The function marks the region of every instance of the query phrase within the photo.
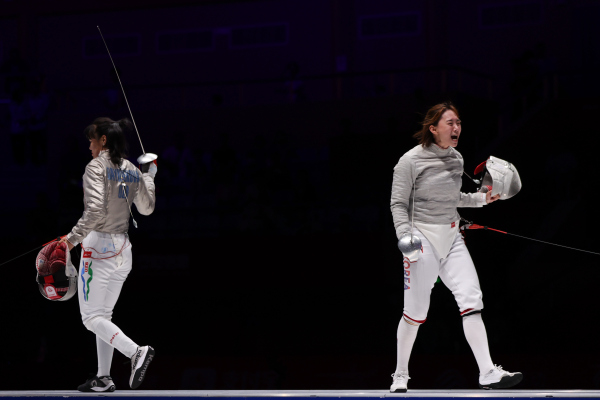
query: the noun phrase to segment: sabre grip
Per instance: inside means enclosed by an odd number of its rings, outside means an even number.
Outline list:
[[[157,171],[157,164],[156,160],[152,160],[154,161],[139,165],[142,173],[147,173],[154,179],[156,175]]]
[[[154,161],[143,164],[140,165],[141,172],[144,173],[148,173],[151,165],[153,165],[151,164],[157,165],[156,160],[154,160]]]

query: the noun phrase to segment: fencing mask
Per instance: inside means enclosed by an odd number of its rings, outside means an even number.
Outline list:
[[[480,193],[490,191],[492,196],[499,194],[501,200],[509,199],[518,193],[521,188],[521,181],[517,170],[514,165],[506,161],[490,155],[489,159],[477,166],[475,170],[475,175],[482,174]]]
[[[77,271],[71,262],[70,255],[66,243],[54,241],[43,248],[38,254],[36,258],[36,266],[37,274],[36,278],[41,294],[46,298],[50,300],[61,301],[65,301],[73,297],[77,291]]]

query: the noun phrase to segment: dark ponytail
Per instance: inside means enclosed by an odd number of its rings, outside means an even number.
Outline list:
[[[128,118],[124,118],[120,120],[119,119],[118,123],[124,133],[125,132],[133,131],[134,128],[132,123]]]
[[[119,167],[121,164],[122,160],[128,156],[128,147],[124,132],[132,130],[133,126],[131,122],[126,118],[122,119],[117,122],[105,117],[101,117],[94,120],[91,125],[85,128],[84,133],[88,139],[95,139],[99,140],[102,136],[106,136],[106,141],[105,148],[108,149],[110,159],[112,163]]]

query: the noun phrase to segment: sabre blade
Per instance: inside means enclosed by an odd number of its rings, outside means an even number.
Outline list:
[[[115,64],[112,57],[105,40],[99,27],[98,25],[97,28],[107,51],[110,59],[115,71],[119,83],[122,90],[123,95],[132,120],[133,124],[139,140],[143,152],[145,155],[145,152],[141,139],[140,135],[138,130],[133,116],[120,78]]]

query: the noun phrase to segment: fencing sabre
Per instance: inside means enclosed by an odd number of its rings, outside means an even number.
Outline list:
[[[98,25],[97,28],[104,44],[114,69],[119,83],[128,109],[137,135],[143,152],[143,154],[137,158],[138,164],[142,165],[150,163],[155,161],[158,157],[155,153],[146,153],[142,143],[140,135],[138,130],[130,107],[117,69],[108,47],[106,42]],[[138,225],[133,216],[127,195],[127,189],[124,179],[121,183],[123,192],[125,196],[129,209],[130,214],[132,218],[134,227],[138,229]]]
[[[136,132],[143,152],[143,154],[136,159],[140,165],[145,164],[152,162],[158,158],[157,154],[151,153],[146,153],[143,146],[140,135],[138,130],[130,107],[127,98],[115,64],[112,58],[111,54],[109,50],[106,42],[98,25],[97,28],[99,32],[113,66],[125,100],[128,109]]]

